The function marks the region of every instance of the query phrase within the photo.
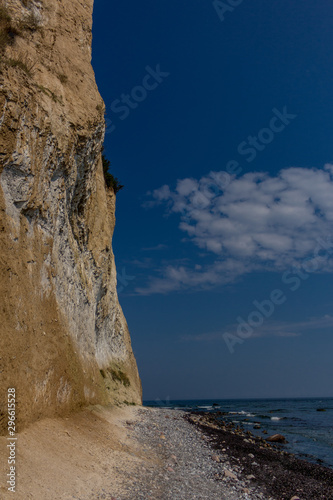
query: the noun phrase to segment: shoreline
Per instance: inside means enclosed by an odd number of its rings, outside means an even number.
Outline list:
[[[185,418],[193,425],[197,427],[210,438],[210,442],[213,449],[228,456],[229,460],[235,465],[241,465],[242,475],[253,476],[252,480],[266,491],[270,495],[279,500],[288,500],[298,496],[300,500],[333,500],[333,469],[300,458],[283,450],[283,445],[276,445],[268,442],[264,439],[240,428],[231,423],[221,422],[214,414],[203,412],[188,412]]]

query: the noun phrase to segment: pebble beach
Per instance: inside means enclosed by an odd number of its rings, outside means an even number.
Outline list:
[[[230,425],[225,426],[218,421],[215,416],[203,412],[195,413],[163,409],[138,409],[139,417],[135,422],[128,423],[132,439],[134,438],[147,456],[154,455],[158,459],[148,465],[143,463],[134,478],[129,474],[121,497],[110,497],[106,493],[98,497],[99,499],[124,500],[149,499],[178,500],[203,499],[236,500],[333,500],[333,470],[301,460],[283,451],[280,445],[274,445]]]
[[[219,500],[333,500],[333,468],[303,460],[286,451],[288,444],[269,442],[270,435],[256,436],[248,430],[242,429],[239,424],[226,420],[222,412],[193,411],[125,405],[104,407],[95,405],[63,418],[43,419],[18,434],[19,485],[14,497],[19,500]],[[6,477],[7,437],[0,437],[0,460],[2,477]],[[0,486],[0,498],[6,500],[13,497],[3,482]]]

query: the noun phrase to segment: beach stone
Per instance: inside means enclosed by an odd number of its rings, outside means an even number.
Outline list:
[[[220,458],[216,455],[212,455],[212,457],[211,457],[213,461],[218,462],[220,462]]]
[[[225,477],[227,477],[234,480],[237,480],[237,476],[235,474],[228,470],[225,470],[224,473]]]
[[[282,435],[280,434],[276,434],[267,438],[267,441],[272,442],[284,443],[286,442],[286,438]]]
[[[301,499],[297,496],[295,496],[290,499],[292,500],[299,500]]]
[[[286,461],[279,448],[276,452],[271,449],[276,443],[269,444],[263,439],[256,438],[256,445],[249,447],[242,440],[250,435],[242,437],[235,436],[235,442],[231,439],[228,431],[222,434],[212,434],[208,430],[205,440],[201,440],[202,433],[201,420],[194,428],[190,414],[179,412],[180,417],[174,421],[175,412],[170,410],[157,409],[133,426],[133,434],[139,437],[141,443],[148,451],[139,478],[135,476],[128,481],[130,494],[123,497],[137,500],[163,498],[163,500],[183,499],[250,500],[272,500],[282,498],[282,494],[271,498],[272,490],[259,494],[266,483],[276,492],[282,492],[285,500],[297,499],[305,500],[301,489],[308,478],[302,476],[303,464],[292,457]],[[333,500],[333,496],[327,493],[324,483],[318,482],[323,488],[323,498]],[[157,450],[159,462],[151,460]],[[160,424],[158,429],[152,426],[153,421]],[[304,461],[304,468],[308,470],[318,465],[305,466]],[[161,433],[167,437],[165,442],[160,439]],[[261,453],[259,447],[264,450],[268,449],[273,451]],[[219,458],[219,463],[212,459],[214,455]],[[311,498],[319,500],[320,495]],[[252,466],[252,461],[260,465]],[[271,436],[271,432],[263,438]],[[165,415],[171,416],[165,420]],[[151,425],[151,431],[146,427]]]
[[[250,453],[247,455],[251,458],[254,458],[254,455],[251,453]]]
[[[165,440],[166,438],[164,434],[162,434],[160,435],[160,439],[161,439]]]

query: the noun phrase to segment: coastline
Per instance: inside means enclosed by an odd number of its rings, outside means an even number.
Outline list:
[[[301,500],[329,500],[333,498],[333,469],[301,459],[283,450],[283,445],[270,444],[264,439],[254,435],[249,431],[245,432],[231,423],[222,422],[213,414],[202,412],[189,412],[185,418],[193,425],[200,429],[205,435],[209,437],[212,448],[230,460],[232,464],[240,466],[242,471],[241,476],[252,477],[252,481],[264,489],[266,495],[279,500],[289,500],[295,497]]]
[[[197,413],[171,409],[134,406],[110,407],[94,406],[62,419],[46,419],[36,423],[18,434],[18,479],[15,497],[19,500],[35,499],[46,500],[223,500],[331,500],[333,496],[333,470],[301,460],[274,447],[265,447],[260,439],[229,426],[224,428],[212,414],[203,412]],[[1,480],[1,498],[12,498],[12,494],[4,489],[6,468],[5,457],[6,438],[0,438]]]

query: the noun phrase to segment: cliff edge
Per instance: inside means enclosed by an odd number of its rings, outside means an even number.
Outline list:
[[[141,403],[141,385],[126,322],[117,298],[115,265],[111,244],[115,221],[115,193],[105,185],[102,166],[101,153],[104,137],[104,104],[98,92],[91,63],[92,19],[93,0],[9,0],[0,2],[0,300],[1,319],[0,326],[0,428],[3,433],[6,427],[7,387],[16,388],[19,431],[28,423],[41,417],[61,415],[88,404],[118,402]]]

